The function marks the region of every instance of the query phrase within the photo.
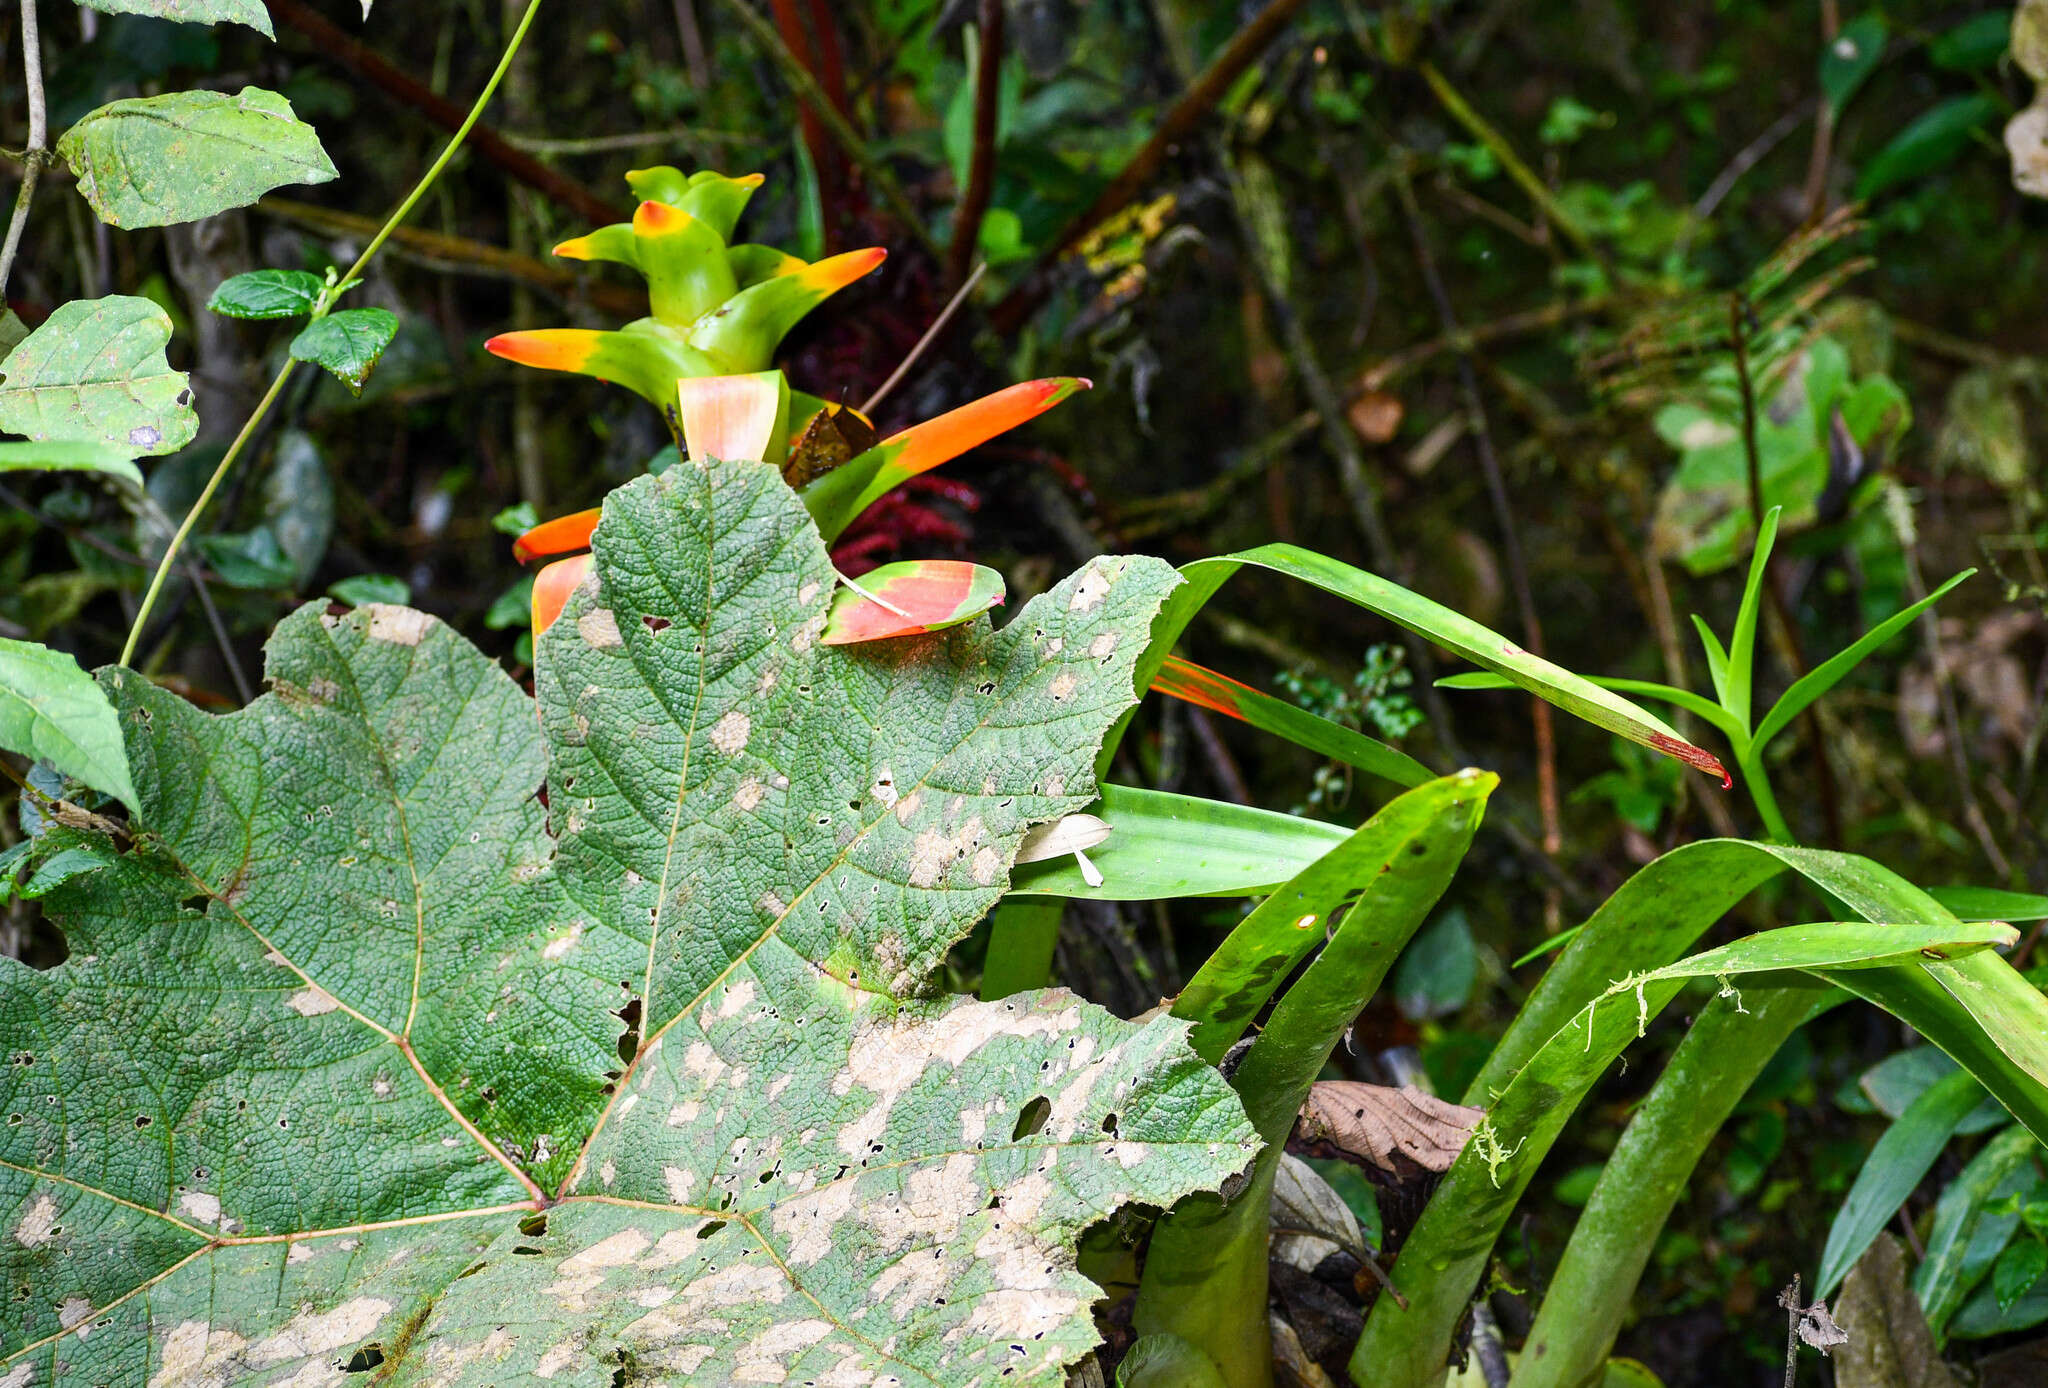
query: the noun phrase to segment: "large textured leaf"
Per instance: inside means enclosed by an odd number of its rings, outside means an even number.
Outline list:
[[[79,0],[88,8],[111,14],[136,14],[176,21],[203,23],[230,21],[245,24],[256,29],[267,37],[274,38],[271,22],[262,0]]]
[[[371,1345],[400,1382],[1052,1384],[1094,1338],[1072,1241],[1124,1200],[1163,1204],[1244,1166],[1255,1147],[1238,1106],[1170,1020],[1134,1027],[1057,991],[985,1003],[927,995],[934,966],[996,898],[1026,827],[1085,804],[1098,739],[1132,700],[1132,663],[1172,575],[1150,560],[1099,560],[993,633],[985,622],[876,649],[820,646],[833,571],[801,504],[767,466],[686,464],[613,494],[595,538],[597,565],[537,648],[539,711],[496,666],[434,620],[402,607],[302,608],[272,639],[270,695],[225,718],[205,715],[125,671],[109,672],[142,792],[136,850],[44,898],[72,944],[68,962],[44,974],[0,961],[0,1113],[1,1272],[14,1289],[0,1315],[0,1382],[328,1383]],[[552,840],[539,802],[545,740]]]
[[[327,182],[338,175],[312,127],[298,120],[286,98],[254,86],[237,93],[187,91],[115,101],[84,116],[61,137],[57,150],[77,176],[79,189],[104,223],[127,228],[160,226],[193,220],[246,205],[282,184]]]
[[[67,301],[6,357],[0,392],[0,430],[23,434],[36,441],[71,441],[102,444],[132,457],[171,453],[191,441],[198,429],[187,376],[170,368],[164,349],[172,333],[168,315],[148,299],[114,295],[104,299]]]

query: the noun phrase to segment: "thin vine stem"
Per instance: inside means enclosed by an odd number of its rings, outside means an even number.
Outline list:
[[[469,135],[509,71],[543,1],[531,0],[505,48],[498,64],[447,145],[401,204],[393,211],[351,267],[323,292],[310,317],[315,322],[327,315],[335,299],[356,280],[372,258],[430,190]],[[155,571],[127,637],[118,663],[129,665],[167,577],[191,531],[300,364],[288,358],[236,436],[169,543]]]
[[[38,17],[35,0],[21,0],[22,36],[25,86],[28,104],[29,136],[23,159],[22,179],[14,209],[0,251],[0,294],[4,290],[16,257],[43,167],[48,158],[46,104],[42,68]]]

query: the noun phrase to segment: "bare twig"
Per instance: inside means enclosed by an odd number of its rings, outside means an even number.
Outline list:
[[[937,244],[888,165],[876,156],[832,102],[814,77],[769,21],[760,16],[743,0],[724,0],[727,9],[741,22],[769,54],[796,96],[816,117],[863,174],[907,232],[932,256],[939,257]]]
[[[44,165],[50,157],[47,145],[47,121],[36,0],[21,0],[24,75],[28,105],[29,137],[23,160],[22,180],[4,241],[0,246],[0,301],[4,301],[4,290],[19,248],[38,181]]]
[[[393,253],[428,267],[449,272],[507,279],[558,295],[579,297],[609,311],[641,316],[647,311],[646,292],[584,275],[570,269],[477,240],[409,227],[398,227],[389,238]],[[328,236],[368,239],[380,229],[380,219],[283,198],[265,197],[256,204],[257,211]]]
[[[1795,1388],[1797,1373],[1798,1331],[1801,1308],[1801,1276],[1796,1271],[1789,1289],[1789,1300],[1786,1293],[1780,1293],[1780,1304],[1788,1310],[1788,1327],[1784,1373],[1784,1388]]]
[[[1520,156],[1502,134],[1479,114],[1432,64],[1426,61],[1418,65],[1418,70],[1447,112],[1492,153],[1507,173],[1552,224],[1583,254],[1598,258],[1597,249],[1578,222]]]
[[[972,151],[968,180],[957,205],[947,259],[948,279],[955,284],[965,281],[979,241],[981,225],[991,200],[995,169],[1000,93],[1000,70],[1004,32],[1005,0],[981,0]]]
[[[1132,200],[1151,183],[1171,152],[1186,139],[1236,80],[1288,26],[1305,0],[1272,0],[1226,45],[1169,109],[1143,147],[1084,211],[1071,220],[1044,250],[1030,272],[991,312],[991,321],[1000,333],[1015,330],[1043,303],[1048,293],[1051,268],[1065,253]]]
[[[893,371],[859,408],[862,414],[869,415],[901,382],[920,358],[941,335],[986,273],[986,263],[976,265],[939,314]]]
[[[1804,191],[1806,227],[1817,224],[1826,211],[1827,191],[1826,185],[1835,125],[1835,113],[1831,103],[1823,101],[1819,104]],[[1836,42],[1840,28],[1839,0],[1821,0],[1821,38],[1824,52]]]
[[[469,112],[405,72],[299,0],[265,0],[273,19],[309,38],[316,52],[353,72],[405,108],[450,132],[462,126]],[[622,220],[622,210],[579,183],[518,148],[490,126],[476,122],[466,140],[477,155],[517,181],[537,190],[586,220],[602,224]]]
[[[1702,194],[1691,209],[1692,225],[1681,234],[1677,245],[1681,248],[1689,245],[1698,224],[1705,222],[1733,190],[1743,176],[1773,150],[1815,111],[1817,103],[1809,101],[1795,106],[1782,114],[1758,136],[1736,154]]]
[[[218,649],[242,704],[250,704],[254,696],[248,679],[234,650],[231,637],[212,597],[204,576],[196,563],[187,559],[182,566],[192,584]]]
[[[692,85],[699,93],[707,93],[711,88],[713,76],[702,32],[692,0],[672,0],[686,68]]]
[[[1527,649],[1539,658],[1545,657],[1546,645],[1523,552],[1499,461],[1494,449],[1469,346],[1458,351],[1457,364],[1462,403],[1471,425],[1472,438],[1500,537]],[[1537,756],[1538,797],[1545,851],[1554,856],[1563,850],[1554,730],[1549,703],[1531,696],[1532,728]],[[1403,166],[1396,169],[1394,186],[1410,230],[1417,264],[1438,315],[1440,329],[1448,339],[1460,332],[1455,310],[1433,254],[1409,174]]]

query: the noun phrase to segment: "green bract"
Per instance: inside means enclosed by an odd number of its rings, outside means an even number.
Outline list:
[[[71,946],[68,962],[43,974],[0,961],[0,1268],[17,1294],[0,1310],[0,1381],[333,1382],[352,1360],[408,1382],[613,1384],[619,1374],[694,1383],[1054,1384],[1096,1337],[1072,1245],[1082,1229],[1129,1200],[1162,1206],[1243,1168],[1257,1146],[1238,1105],[1170,1019],[1136,1027],[1057,990],[986,1003],[934,995],[935,966],[998,897],[1026,828],[1087,804],[1095,748],[1132,700],[1133,664],[1174,575],[1157,561],[1099,559],[993,632],[985,621],[880,648],[822,646],[833,571],[801,503],[766,465],[687,463],[614,493],[595,538],[596,570],[537,648],[538,709],[494,664],[425,613],[373,603],[336,617],[313,604],[284,621],[269,646],[271,693],[237,714],[210,717],[125,669],[105,672],[139,792],[134,849],[43,898]],[[51,829],[43,853],[80,841],[75,830]]]

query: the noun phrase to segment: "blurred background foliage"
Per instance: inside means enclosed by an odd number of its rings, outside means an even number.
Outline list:
[[[479,135],[373,271],[359,301],[396,312],[400,331],[362,393],[302,372],[199,543],[206,584],[177,584],[142,660],[200,702],[237,702],[255,682],[263,633],[298,600],[409,600],[447,618],[523,674],[527,593],[505,538],[659,463],[662,420],[625,391],[493,360],[480,343],[508,327],[613,325],[640,312],[631,276],[549,258],[554,243],[631,212],[622,174],[657,163],[767,174],[746,237],[816,256],[881,243],[889,264],[799,327],[785,358],[798,388],[857,404],[883,383],[977,263],[987,267],[963,311],[875,412],[884,433],[1027,375],[1086,374],[1096,389],[874,510],[838,548],[850,573],[897,557],[971,557],[1000,568],[1022,598],[1102,549],[1191,558],[1283,538],[1389,574],[1577,670],[1707,687],[1685,614],[1727,626],[1753,536],[1744,418],[1754,412],[1762,500],[1786,508],[1773,581],[1784,610],[1759,680],[1768,700],[1805,666],[1968,565],[1982,570],[1772,747],[1784,811],[1799,839],[1871,854],[1914,881],[2048,890],[2041,756],[2048,668],[2041,449],[2048,446],[2048,219],[2039,154],[2000,133],[2035,97],[2007,6],[1925,2],[1270,0],[771,0],[595,0],[549,7]],[[486,73],[524,0],[385,2],[365,25],[351,0],[270,0],[279,39],[44,4],[52,129],[118,96],[260,83],[317,127],[343,178],[186,227],[112,232],[69,196],[38,201],[7,305],[31,328],[67,299],[135,292],[172,316],[172,364],[193,372],[201,434],[150,474],[154,500],[181,515],[250,408],[291,334],[204,311],[217,283],[250,268],[345,265],[435,152]],[[1531,975],[1515,965],[1661,850],[1709,834],[1763,832],[1742,798],[1510,693],[1441,693],[1431,655],[1366,614],[1249,575],[1189,633],[1190,656],[1447,767],[1482,764],[1506,780],[1468,867],[1342,1058],[1357,1077],[1463,1087]],[[1674,1385],[1775,1381],[1784,1351],[1774,1290],[1815,1251],[1872,1138],[1908,1101],[1865,1075],[1907,1042],[1896,1023],[1863,1011],[1798,1033],[1738,1111],[1661,1240],[1622,1344]],[[112,659],[158,546],[86,479],[1,479],[0,632]],[[1385,789],[1186,705],[1151,700],[1117,777],[1359,823]],[[1129,1015],[1174,992],[1240,908],[1192,901],[1165,908],[1071,905],[1057,958],[1061,978]],[[1689,1015],[1676,1008],[1601,1095],[1505,1253],[1500,1319],[1513,1332],[1514,1285],[1541,1285],[1609,1141]],[[1903,1216],[1911,1240],[1968,1153],[1952,1152]],[[2025,1353],[2024,1315],[1977,1321],[1987,1352]],[[32,906],[12,904],[10,947],[35,954]],[[0,106],[19,120],[20,71],[7,70]]]

